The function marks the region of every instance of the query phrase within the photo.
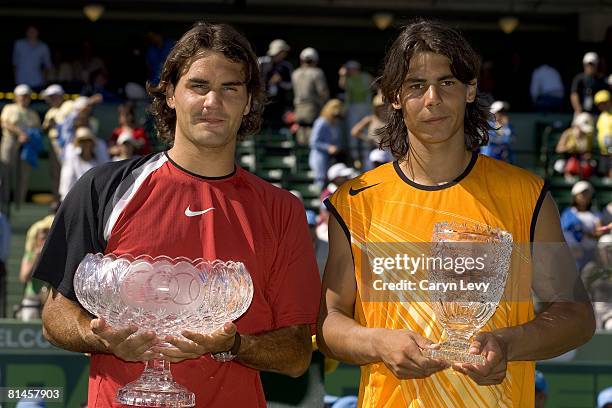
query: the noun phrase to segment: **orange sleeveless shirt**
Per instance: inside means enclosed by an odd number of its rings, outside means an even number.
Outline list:
[[[443,340],[443,330],[428,302],[371,299],[364,287],[362,267],[370,274],[371,270],[364,252],[367,244],[384,243],[391,253],[395,242],[400,249],[406,243],[425,243],[431,241],[434,224],[444,221],[490,226],[510,232],[513,237],[512,267],[509,273],[503,295],[495,314],[481,330],[486,331],[523,324],[535,318],[531,298],[531,263],[529,244],[532,240],[538,212],[546,192],[543,180],[523,169],[474,153],[470,163],[462,175],[452,182],[441,186],[423,186],[410,181],[402,172],[396,162],[383,165],[344,184],[326,201],[326,205],[338,220],[351,242],[357,288],[354,315],[355,320],[365,327],[412,330],[436,342]],[[534,403],[534,362],[509,362],[505,381],[498,385],[480,387],[468,377],[449,368],[424,379],[399,380],[380,362],[362,366],[359,393],[359,407],[435,408],[440,407],[532,407]]]

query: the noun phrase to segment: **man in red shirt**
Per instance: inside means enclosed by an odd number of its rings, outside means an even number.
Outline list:
[[[59,211],[34,273],[35,277],[51,283],[52,292],[43,310],[43,326],[46,339],[67,350],[92,353],[88,407],[120,406],[114,401],[117,389],[139,377],[145,360],[160,352],[172,363],[172,373],[176,381],[196,394],[196,407],[266,407],[259,375],[259,369],[299,377],[310,363],[312,327],[316,320],[320,287],[317,268],[302,204],[288,192],[278,189],[234,164],[236,143],[240,138],[259,129],[263,104],[263,92],[256,59],[246,39],[229,26],[198,23],[174,46],[164,65],[159,84],[150,88],[157,129],[170,150],[140,158],[102,165],[85,174],[67,196]],[[77,301],[72,283],[75,270],[86,253],[122,254],[231,260],[243,262],[251,275],[254,287],[253,301],[245,314],[212,334],[183,332],[184,338],[158,339],[154,332],[137,332],[137,327],[115,328],[88,314]],[[167,340],[176,347],[166,349],[152,347],[158,340]]]

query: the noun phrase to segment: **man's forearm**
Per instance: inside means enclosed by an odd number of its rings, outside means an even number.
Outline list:
[[[508,361],[530,361],[547,359],[560,355],[585,343],[592,337],[595,329],[595,323],[592,306],[589,302],[582,303],[556,302],[551,304],[548,309],[537,315],[535,319],[523,325],[495,330],[494,333],[503,339],[508,347]]]
[[[42,313],[43,327],[43,334],[48,341],[57,346],[64,349],[76,352],[89,353],[109,353],[105,345],[91,332],[90,325],[92,317],[77,304],[63,297],[53,290],[46,303]]]
[[[241,334],[241,344],[236,361],[244,365],[258,370],[267,371],[298,377],[305,372],[310,364],[312,349],[311,335],[308,325],[300,325],[298,326],[287,327],[260,334]]]
[[[376,329],[364,327],[351,318],[339,312],[329,312],[319,329],[320,334],[317,338],[318,348],[327,356],[348,363],[358,365],[364,365],[380,361],[375,348],[374,339]]]

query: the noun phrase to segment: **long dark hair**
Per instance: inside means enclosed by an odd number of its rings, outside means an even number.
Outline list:
[[[257,59],[247,39],[230,26],[223,24],[210,24],[203,22],[196,22],[192,28],[184,34],[171,50],[163,66],[158,85],[147,83],[147,90],[153,99],[150,110],[154,117],[159,138],[169,146],[173,145],[176,122],[176,115],[175,110],[170,108],[166,101],[167,87],[171,84],[175,87],[183,74],[187,71],[198,55],[204,50],[210,50],[222,53],[229,60],[243,64],[247,92],[251,97],[250,112],[243,117],[238,133],[239,140],[259,130],[264,103],[264,93],[261,81]]]
[[[452,73],[458,80],[467,85],[477,78],[480,68],[480,58],[467,41],[459,32],[439,22],[426,20],[419,20],[404,27],[386,55],[382,75],[378,81],[385,102],[388,106],[397,99],[408,71],[411,58],[418,52],[431,52],[445,56],[450,60],[450,68]],[[466,105],[464,124],[465,142],[467,149],[474,150],[488,143],[488,132],[491,128],[488,122],[488,111],[477,93],[475,101]],[[402,110],[398,110],[389,108],[386,125],[377,132],[381,137],[380,148],[389,149],[396,159],[404,158],[408,152],[409,145],[407,129],[404,120]]]

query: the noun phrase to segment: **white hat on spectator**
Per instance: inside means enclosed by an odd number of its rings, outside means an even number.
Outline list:
[[[349,177],[354,174],[354,170],[343,163],[336,163],[329,168],[327,172],[328,181],[332,181],[337,178],[342,177]]]
[[[610,74],[607,78],[607,84],[612,87],[612,74]]]
[[[90,140],[94,141],[96,138],[90,128],[83,126],[77,128],[75,135],[74,141],[75,143],[86,140]]]
[[[593,52],[587,52],[583,57],[583,64],[590,64],[597,65],[599,62],[599,58],[597,53]]]
[[[594,192],[594,188],[593,187],[588,181],[582,180],[577,182],[572,186],[571,193],[573,196],[589,191],[592,193]]]
[[[583,112],[575,116],[572,125],[578,127],[581,131],[585,133],[589,133],[593,132],[594,128],[594,118],[589,112]]]
[[[306,47],[308,48],[303,49],[300,54],[300,60],[307,61],[313,61],[318,62],[319,60],[319,55],[315,48],[310,47]]]
[[[21,96],[30,95],[32,92],[31,87],[26,84],[21,84],[16,86],[13,92],[16,96]]]
[[[284,40],[280,39],[274,39],[269,45],[269,47],[267,53],[268,56],[275,56],[284,51],[289,51],[290,49],[289,45]]]
[[[51,84],[45,89],[41,92],[41,97],[46,98],[52,96],[61,96],[65,94],[65,92],[62,86],[58,84]]]
[[[490,108],[490,112],[494,114],[495,114],[501,111],[508,111],[510,107],[509,103],[504,101],[496,101],[491,104]]]
[[[370,162],[386,163],[392,160],[392,156],[386,151],[385,151],[378,149],[374,149],[369,153],[369,158]]]
[[[141,146],[141,141],[140,141],[133,136],[133,132],[129,130],[125,130],[121,133],[120,133],[117,139],[117,145],[121,145],[125,143],[130,143],[133,147],[138,148]]]
[[[597,399],[597,407],[599,408],[603,408],[608,404],[612,404],[612,387],[608,387],[600,392]]]

